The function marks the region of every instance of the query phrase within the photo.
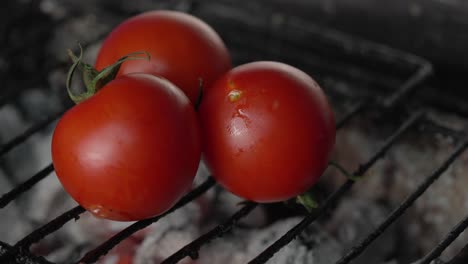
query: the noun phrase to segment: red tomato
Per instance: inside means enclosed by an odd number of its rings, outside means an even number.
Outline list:
[[[285,200],[303,193],[316,183],[326,167],[335,141],[335,132],[334,115],[322,90],[312,78],[303,72],[291,66],[275,62],[254,62],[234,68],[217,81],[205,95],[200,107],[200,112],[204,158],[218,182],[231,192],[246,199],[261,202],[272,202]]]
[[[52,156],[55,169],[59,179],[68,193],[81,205],[96,216],[109,219],[126,221],[142,219],[162,213],[167,210],[190,188],[198,167],[201,151],[199,127],[196,114],[188,98],[175,86],[168,81],[148,74],[139,73],[123,76],[111,81],[93,96],[69,110],[61,119],[55,129],[52,141]]]
[[[136,51],[146,51],[151,54],[151,61],[135,60],[126,62],[120,67],[119,76],[133,72],[143,72],[161,76],[169,80],[184,91],[192,102],[196,102],[199,92],[199,79],[203,79],[204,87],[208,87],[221,75],[231,68],[230,56],[222,40],[212,28],[198,18],[184,13],[172,11],[151,11],[133,17],[125,21],[114,29],[105,40],[97,57],[96,68],[100,70],[116,61],[123,56]]]

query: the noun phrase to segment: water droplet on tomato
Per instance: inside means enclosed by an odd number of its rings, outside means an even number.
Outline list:
[[[111,209],[107,209],[105,208],[101,205],[92,205],[87,208],[93,215],[94,215],[98,217],[105,218],[109,217],[113,213]]]

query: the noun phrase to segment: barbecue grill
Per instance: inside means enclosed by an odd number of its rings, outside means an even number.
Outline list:
[[[334,213],[336,206],[359,181],[406,135],[417,133],[442,135],[452,140],[454,147],[450,154],[430,173],[379,225],[345,253],[336,263],[340,264],[351,263],[360,255],[413,205],[450,166],[461,156],[468,146],[467,132],[449,126],[432,115],[432,111],[440,111],[468,123],[466,109],[440,95],[440,91],[428,80],[433,73],[432,63],[416,55],[317,25],[306,19],[265,6],[246,3],[241,7],[228,1],[169,1],[158,4],[154,3],[153,7],[175,9],[194,14],[206,21],[218,31],[231,51],[236,65],[253,60],[275,60],[289,63],[308,72],[319,81],[337,110],[337,133],[357,118],[387,120],[392,131],[375,151],[353,171],[342,168],[341,175],[345,182],[320,201],[318,208],[310,212],[301,212],[303,220],[262,251],[249,262],[253,264],[266,263],[313,223]],[[22,64],[10,66],[6,71],[0,67],[0,75],[4,85],[0,100],[0,107],[16,102],[23,92],[33,86],[48,86],[47,74],[58,69],[66,70],[67,64],[60,60],[48,61],[43,54],[37,54],[34,47],[49,37],[53,29],[67,22],[67,18],[52,19],[40,11],[41,0],[12,5],[21,6],[8,25],[13,28],[29,29],[22,22],[35,17],[39,23],[24,35],[32,39],[23,40],[19,46],[9,46],[6,39],[1,51],[2,60],[12,60],[21,53],[21,58],[35,58],[29,64],[37,72],[30,78],[19,77],[32,72],[31,68],[22,68]],[[78,221],[85,210],[79,205],[58,216],[48,223],[40,223],[40,227],[12,245],[0,241],[0,263],[53,263],[42,257],[31,253],[30,248],[72,220]],[[186,195],[171,209],[162,215],[133,223],[98,246],[75,259],[72,263],[93,263],[134,233],[154,223],[193,201],[217,185],[211,177]],[[198,257],[200,248],[209,243],[216,243],[217,238],[237,228],[239,221],[261,205],[247,200],[231,217],[175,252],[161,263],[176,263],[187,257],[194,259]],[[36,134],[50,127],[72,105],[63,98],[65,107],[43,118],[9,140],[0,144],[0,156],[6,156]],[[0,209],[7,206],[55,171],[51,163],[0,197]],[[442,263],[438,258],[468,226],[468,211],[467,216],[461,219],[432,250],[424,253],[417,263],[426,264],[436,261]],[[115,1],[105,6],[119,17],[129,17],[137,11],[124,8]],[[446,264],[468,263],[468,243],[459,253],[451,258]],[[85,49],[98,43],[104,37],[103,31],[82,43]],[[63,97],[65,90],[56,92],[58,97]],[[4,30],[5,35],[12,33]]]

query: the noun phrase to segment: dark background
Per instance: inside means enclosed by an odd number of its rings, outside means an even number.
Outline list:
[[[299,0],[273,0],[243,1],[221,0],[212,3],[229,2],[235,5],[249,5],[266,14],[278,12],[294,17],[298,16],[308,21],[343,31],[364,38],[414,53],[431,61],[434,65],[435,72],[433,84],[443,90],[468,98],[464,88],[464,78],[468,71],[468,2],[460,0],[399,0],[391,1],[369,0],[315,0],[311,1]],[[155,6],[163,6],[185,1],[90,1],[26,0],[18,1],[10,0],[2,3],[0,11],[0,78],[6,88],[1,90],[3,95],[16,86],[30,86],[38,83],[43,83],[47,73],[41,72],[50,64],[50,40],[54,37],[52,29],[69,17],[94,14],[98,22],[104,21],[108,26],[113,19],[117,23],[119,13],[123,16],[151,8],[150,2]],[[56,6],[53,11],[44,13],[48,6]],[[90,29],[90,39],[96,30]]]
[[[324,0],[304,1],[298,0],[286,1],[276,0],[270,1],[263,0],[262,3],[273,3],[272,6],[277,7],[286,12],[310,18],[320,24],[330,26],[343,31],[355,34],[368,39],[383,43],[415,53],[430,60],[439,66],[440,70],[458,70],[466,72],[468,64],[468,2],[460,0],[396,0],[390,1],[368,0]]]

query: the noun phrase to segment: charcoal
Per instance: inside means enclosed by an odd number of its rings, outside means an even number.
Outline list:
[[[422,133],[416,127],[393,147],[385,157],[379,162],[353,187],[351,195],[369,201],[385,201],[391,208],[395,208],[409,195],[415,191],[416,187],[438,167],[454,148],[456,141],[452,138],[431,133]],[[463,218],[468,208],[468,195],[463,186],[467,184],[463,172],[467,170],[468,152],[465,152],[416,202],[414,206],[407,211],[395,225],[397,226],[401,250],[400,255],[406,261],[432,249],[447,233],[451,228]],[[382,139],[378,135],[385,132],[376,133],[376,129],[369,130],[370,123],[356,121],[355,125],[346,127],[338,135],[335,159],[351,171],[371,156],[382,143]],[[444,257],[452,256],[459,251],[468,237],[467,234],[462,234],[461,238],[453,243],[444,253]],[[343,180],[343,175],[336,174],[333,176],[329,175],[323,179],[336,189]],[[451,124],[455,128],[462,128],[464,123],[459,119],[453,117],[449,123],[447,119],[441,119],[441,123]],[[436,119],[441,115],[429,115]]]
[[[331,219],[324,221],[324,225],[327,229],[343,247],[349,250],[360,242],[382,222],[389,213],[389,208],[371,201],[356,197],[349,197],[342,202],[335,210]],[[396,246],[395,228],[390,228],[368,247],[364,253],[353,262],[357,264],[376,263],[382,262],[394,253]]]
[[[162,219],[151,226],[151,230],[145,238],[143,242],[136,252],[135,260],[135,264],[146,264],[157,263],[169,256],[177,250],[197,237],[200,217],[200,207],[195,203],[191,203]]]
[[[237,229],[230,235],[224,236],[215,243],[211,243],[201,249],[199,262],[209,264],[222,263],[231,264],[246,263],[254,257],[291,228],[300,221],[300,218],[289,218],[277,222],[269,226],[263,228],[241,229]],[[294,264],[295,263],[310,263],[314,264],[327,263],[332,263],[338,260],[343,249],[336,240],[316,226],[313,226],[306,232],[307,236],[302,235],[298,238],[279,251],[268,263]]]

